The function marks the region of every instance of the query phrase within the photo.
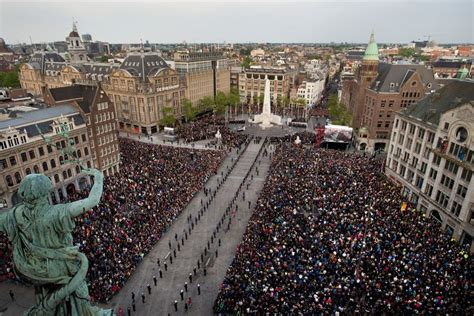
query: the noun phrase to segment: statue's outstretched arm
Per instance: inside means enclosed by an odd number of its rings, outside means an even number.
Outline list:
[[[68,205],[71,216],[74,217],[81,215],[83,212],[88,211],[94,207],[98,205],[99,202],[102,195],[103,187],[103,173],[98,170],[94,169],[83,169],[82,173],[94,176],[94,184],[87,198],[71,203]]]

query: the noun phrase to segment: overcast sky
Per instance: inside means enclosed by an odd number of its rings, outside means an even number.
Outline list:
[[[423,40],[428,36],[440,43],[473,43],[474,21],[474,0],[374,0],[356,1],[352,0],[312,1],[263,1],[257,2],[245,1],[233,2],[224,0],[219,2],[181,1],[166,2],[150,1],[137,2],[111,1],[60,1],[50,2],[39,0],[22,0],[10,1],[0,0],[0,35],[7,43],[30,42],[29,36],[35,43],[64,40],[71,30],[73,18],[77,21],[80,34],[90,33],[94,39],[114,43],[139,43],[141,38],[152,43],[206,42],[367,42],[372,28],[378,42],[395,42],[406,43],[412,40]]]

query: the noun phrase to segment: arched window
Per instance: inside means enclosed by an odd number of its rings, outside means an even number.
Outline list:
[[[75,167],[76,173],[77,174],[81,173],[80,172],[80,167],[78,166]]]
[[[27,175],[31,174],[31,169],[30,168],[26,168],[25,172]]]
[[[85,156],[89,155],[89,152],[88,147],[84,147],[84,152]]]
[[[14,185],[13,182],[12,177],[9,175],[8,174],[5,178],[5,180],[8,186],[10,187]]]
[[[21,176],[19,172],[16,172],[15,175],[15,179],[17,184],[19,184],[21,181]]]
[[[71,169],[68,169],[67,171],[68,177],[72,177],[72,173]]]
[[[76,153],[77,157],[80,158],[82,157],[82,154],[80,149],[78,149]]]
[[[34,173],[39,174],[40,172],[39,167],[36,165],[34,165],[33,168]]]
[[[57,174],[55,174],[54,177],[55,183],[59,183],[60,181],[59,175]]]
[[[47,171],[48,170],[48,166],[47,162],[43,162],[42,165],[43,171]]]
[[[51,159],[50,162],[51,168],[55,168],[56,166],[56,164],[55,159]]]
[[[65,169],[62,173],[63,177],[63,179],[67,179],[67,173]]]

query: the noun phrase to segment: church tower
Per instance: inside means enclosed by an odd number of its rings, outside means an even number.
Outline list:
[[[378,48],[377,44],[374,38],[374,34],[372,31],[369,42],[364,54],[360,70],[360,76],[363,81],[369,83],[365,86],[369,86],[376,77],[378,73],[378,63],[379,65]]]
[[[378,73],[379,58],[378,55],[378,47],[375,41],[373,31],[363,57],[362,62],[357,72],[357,91],[356,89],[357,97],[354,99],[355,103],[351,108],[353,109],[353,127],[358,130],[361,126],[362,128],[361,123],[363,111],[365,107],[365,99],[366,91],[371,85],[377,77]]]
[[[75,63],[79,63],[86,62],[88,61],[87,52],[85,47],[83,43],[77,30],[77,27],[75,22],[73,22],[73,29],[70,33],[66,40],[68,44],[68,51],[70,58],[70,62]]]

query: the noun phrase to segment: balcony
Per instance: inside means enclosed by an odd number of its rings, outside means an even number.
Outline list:
[[[452,162],[457,165],[470,171],[474,171],[472,163],[464,161],[460,159],[456,156],[451,155],[453,154],[446,153],[446,151],[441,148],[433,147],[432,146],[429,150],[436,154],[445,159]]]

